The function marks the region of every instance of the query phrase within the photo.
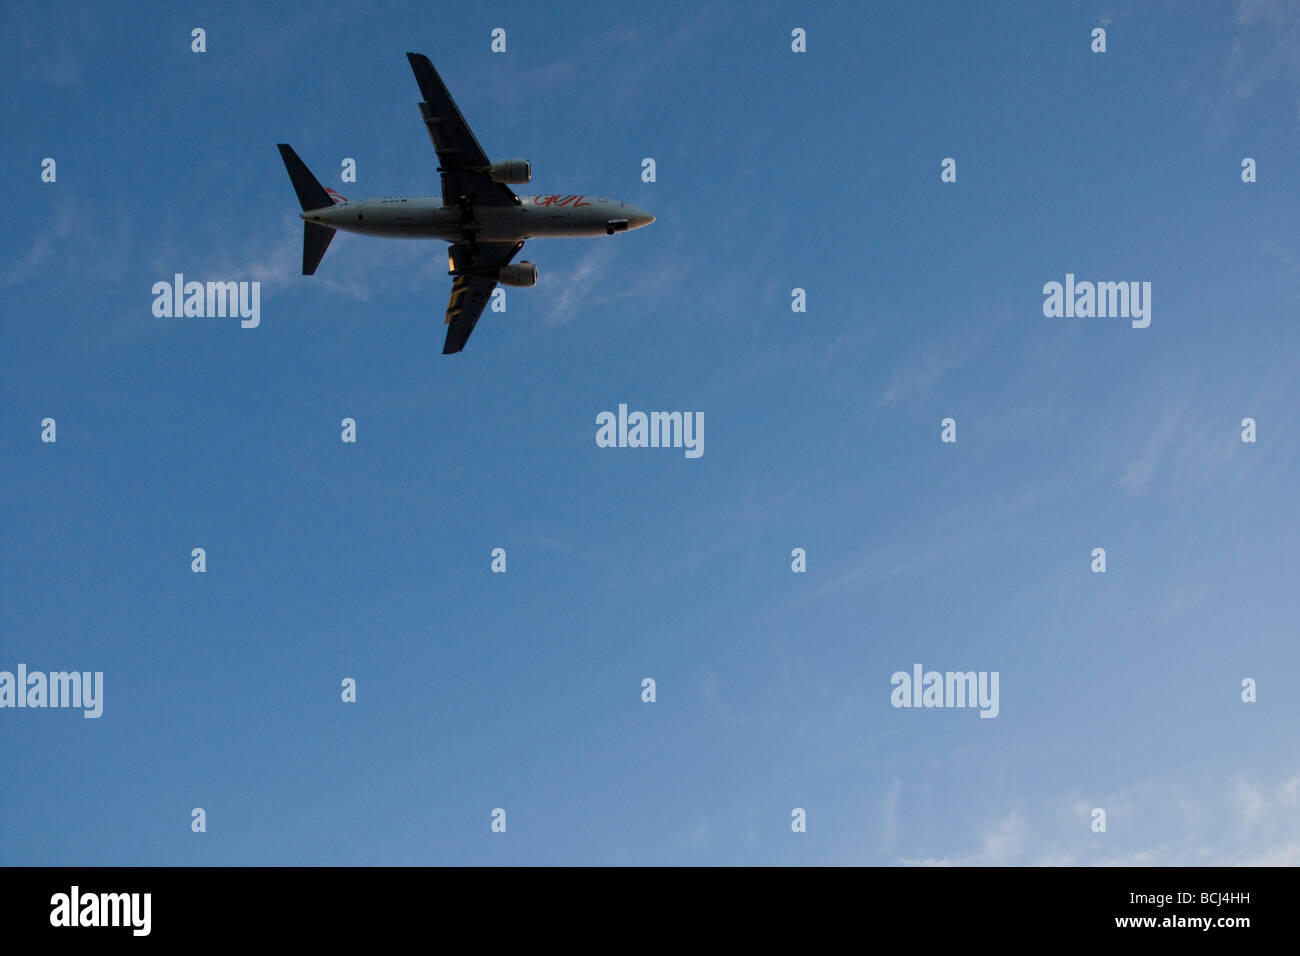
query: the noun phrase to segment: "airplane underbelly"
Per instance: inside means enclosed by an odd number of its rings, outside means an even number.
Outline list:
[[[528,211],[525,217],[526,226],[520,233],[542,237],[568,237],[594,235],[603,231],[603,225],[595,223],[591,215],[570,210],[560,211],[548,208],[526,207]]]
[[[442,209],[433,210],[411,209],[390,209],[376,210],[373,206],[366,210],[359,210],[355,218],[349,217],[338,223],[338,228],[362,234],[387,238],[438,239],[454,240],[460,236],[459,214]]]

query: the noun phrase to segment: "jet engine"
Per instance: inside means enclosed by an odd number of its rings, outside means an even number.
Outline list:
[[[496,281],[505,285],[524,287],[536,286],[538,274],[537,266],[530,262],[524,261],[517,264],[508,265],[501,267],[496,277]]]
[[[531,163],[524,159],[507,159],[490,165],[487,171],[489,178],[496,182],[508,184],[527,184],[531,178]]]

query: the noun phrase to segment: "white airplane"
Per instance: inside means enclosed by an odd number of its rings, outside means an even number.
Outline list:
[[[580,194],[517,196],[506,184],[529,183],[532,165],[522,158],[490,162],[427,56],[407,53],[425,102],[418,104],[440,163],[442,196],[393,197],[350,201],[320,184],[287,143],[278,146],[303,209],[304,230],[303,275],[313,275],[337,230],[395,238],[440,239],[449,242],[449,273],[454,279],[445,320],[448,327],[443,354],[462,351],[496,284],[534,286],[539,272],[532,262],[510,263],[528,238],[610,235],[651,224],[655,217],[640,208],[611,199]]]

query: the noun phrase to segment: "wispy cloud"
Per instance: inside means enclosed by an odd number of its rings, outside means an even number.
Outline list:
[[[84,71],[84,62],[69,51],[69,41],[77,36],[102,35],[99,25],[91,21],[93,7],[77,10],[63,9],[58,12],[59,30],[49,30],[48,13],[37,5],[13,5],[10,9],[8,33],[18,39],[27,55],[10,62],[10,67],[18,70],[22,79],[29,83],[48,84],[58,87],[72,87],[80,84]]]
[[[895,405],[910,397],[927,392],[947,374],[969,360],[976,353],[970,341],[945,336],[926,343],[896,363],[886,381],[877,403],[882,406]]]
[[[1237,0],[1234,19],[1240,29],[1230,45],[1228,63],[1237,96],[1242,99],[1249,98],[1262,86],[1272,82],[1282,82],[1294,88],[1300,86],[1300,8],[1287,0]]]
[[[560,269],[555,277],[554,284],[560,291],[547,317],[548,324],[563,325],[572,320],[576,313],[575,307],[579,301],[589,304],[593,298],[593,290],[602,285],[612,263],[618,254],[612,243],[596,243],[582,254],[573,268],[568,270]]]
[[[1022,856],[1029,841],[1029,837],[1026,820],[1017,810],[992,822],[979,839],[979,848],[965,856],[915,859],[903,857],[898,862],[903,865],[914,866],[989,866],[1014,865]]]
[[[490,73],[478,81],[487,84],[486,96],[500,103],[518,103],[522,89],[535,103],[563,90],[596,71],[603,76],[601,90],[615,99],[626,99],[629,94],[645,95],[652,78],[667,71],[670,64],[684,55],[702,37],[725,28],[730,13],[714,4],[705,4],[689,16],[666,18],[664,22],[676,21],[676,28],[666,35],[619,26],[568,47],[565,55],[538,66],[516,72]],[[611,72],[604,67],[612,61],[620,68]],[[449,86],[455,78],[446,76]]]
[[[1180,781],[1146,781],[1097,803],[1108,811],[1108,832],[1092,833],[1090,826],[1092,801],[1075,799],[1060,801],[1069,811],[1053,820],[1033,819],[1021,807],[989,821],[977,837],[972,851],[938,857],[899,857],[899,865],[943,866],[1028,865],[1170,866],[1300,866],[1300,770],[1275,782],[1238,778],[1201,797],[1190,796]],[[1171,816],[1189,835],[1163,839],[1148,846],[1133,846],[1161,824],[1167,825]],[[1060,823],[1074,831],[1068,836],[1061,834]]]
[[[987,355],[990,343],[1011,318],[1011,314],[1004,314],[954,332],[947,329],[943,335],[934,337],[912,349],[899,358],[887,376],[877,402],[877,408],[893,406],[926,393],[952,372],[979,356]]]
[[[896,776],[891,779],[891,784],[884,798],[882,810],[883,822],[881,838],[882,846],[886,852],[891,852],[898,839],[899,835],[898,811],[902,790],[902,782]]]
[[[1235,19],[1239,29],[1229,47],[1225,71],[1236,99],[1241,102],[1252,98],[1259,90],[1270,87],[1279,87],[1292,97],[1296,107],[1296,117],[1300,122],[1300,8],[1288,0],[1238,0],[1235,10]]]
[[[1157,486],[1162,493],[1178,495],[1212,484],[1226,484],[1235,488],[1256,464],[1257,459],[1240,440],[1239,422],[1244,415],[1231,415],[1222,400],[1212,404],[1196,403],[1193,396],[1201,390],[1185,386],[1183,394],[1171,401],[1157,414],[1148,434],[1137,442],[1138,452],[1121,463],[1117,485],[1134,495],[1143,495]],[[1151,422],[1153,416],[1143,415],[1134,424]]]
[[[26,251],[19,255],[0,272],[0,289],[37,279],[45,281],[73,276],[119,283],[131,249],[131,219],[125,208],[111,208],[103,203],[61,191],[54,199],[44,223],[37,226],[28,243]],[[87,223],[108,223],[112,234],[87,228]],[[48,187],[51,191],[65,188],[56,184]]]
[[[990,553],[996,549],[996,542],[1022,536],[1025,525],[1032,523],[1035,510],[1072,492],[1076,486],[1075,480],[1067,476],[1057,482],[1039,481],[1022,485],[1018,490],[995,501],[985,500],[974,506],[962,505],[919,525],[902,538],[882,543],[851,567],[822,586],[815,595],[821,597],[881,584],[895,578],[949,562],[971,552]]]
[[[683,839],[683,844],[689,847],[695,847],[706,848],[711,841],[711,834],[707,820],[702,820],[696,828]]]
[[[0,287],[4,288],[21,283],[34,277],[46,275],[45,267],[54,257],[59,246],[72,235],[75,222],[70,198],[55,203],[50,223],[38,230],[29,243],[26,251],[10,262],[0,274]]]
[[[214,250],[208,264],[216,275],[259,281],[268,291],[292,287],[302,282],[302,227],[296,224],[292,228],[278,235],[245,244],[221,246]],[[346,256],[334,256],[328,269],[322,268],[308,281],[329,291],[359,301],[369,301],[369,289],[364,279],[369,267],[380,264],[378,258],[371,254],[364,270],[350,248]],[[359,255],[366,258],[364,250]]]

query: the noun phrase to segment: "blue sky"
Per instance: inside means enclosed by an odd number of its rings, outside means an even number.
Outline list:
[[[9,6],[3,16],[6,216],[0,271],[5,310],[0,389],[0,669],[103,671],[105,712],[0,709],[0,861],[12,864],[1163,864],[1300,862],[1296,441],[1298,397],[1300,11],[1279,1],[1228,3],[766,4],[402,6]],[[302,277],[299,209],[274,144],[289,141],[323,182],[350,197],[436,193],[436,158],[420,122],[407,49],[429,54],[490,157],[529,157],[535,192],[611,195],[655,213],[652,227],[607,239],[530,241],[540,284],[509,291],[505,314],[486,313],[462,355],[442,356],[446,246],[339,235],[314,277]],[[193,279],[261,282],[261,322],[153,317],[151,286],[180,272]],[[618,408],[702,411],[706,451],[597,448],[595,416]],[[1044,317],[1042,286],[1065,278],[1152,283],[1152,322]],[[890,706],[892,673],[924,668],[1000,673],[1000,712]],[[207,549],[207,573],[190,572],[191,548]],[[357,159],[358,182],[338,180],[343,157]],[[940,183],[942,158],[957,159],[957,183]],[[342,418],[357,420],[357,444],[340,442]],[[1092,548],[1107,549],[1107,573],[1090,572]],[[1257,419],[1258,442],[1240,441],[1242,418]],[[207,53],[190,52],[192,28],[207,30]],[[342,678],[356,678],[358,702],[340,701]],[[489,571],[495,547],[507,549],[507,574]],[[957,443],[939,441],[943,418],[957,420]],[[1258,182],[1241,182],[1242,158],[1257,160]],[[205,808],[208,832],[191,833],[192,808]],[[1107,53],[1088,49],[1096,26],[1107,29]],[[791,52],[792,28],[807,30],[807,53]],[[507,30],[507,53],[490,52],[494,27]],[[57,443],[39,440],[44,417],[57,420]],[[1092,807],[1107,810],[1106,833],[1090,830]],[[794,547],[807,549],[807,573],[791,572]],[[41,182],[42,158],[57,160],[57,182]],[[791,289],[806,289],[807,312],[791,312]]]

